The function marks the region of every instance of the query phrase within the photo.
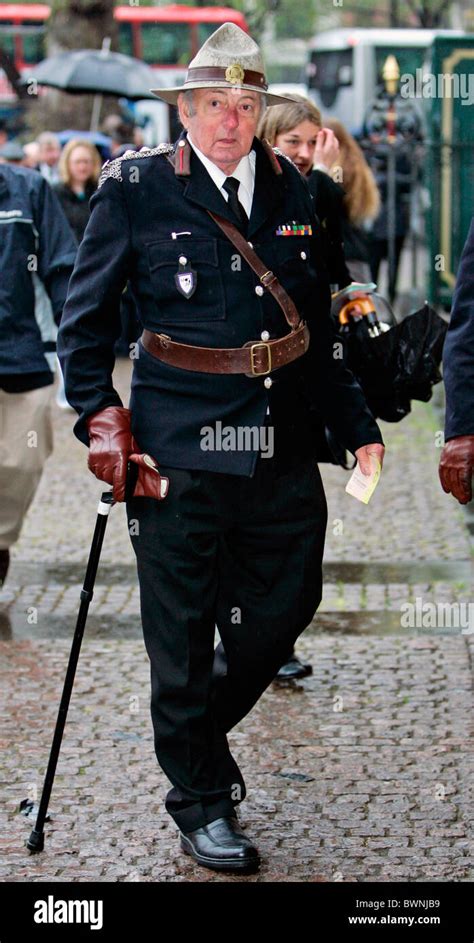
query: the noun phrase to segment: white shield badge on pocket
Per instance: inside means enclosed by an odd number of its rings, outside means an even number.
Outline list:
[[[184,265],[180,263],[178,271],[175,275],[175,283],[178,290],[185,298],[191,298],[195,291],[197,286],[197,273],[189,266]]]

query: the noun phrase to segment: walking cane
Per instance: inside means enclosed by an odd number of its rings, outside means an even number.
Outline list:
[[[113,491],[103,492],[98,505],[97,518],[82,590],[80,594],[80,605],[65,679],[49,759],[35,825],[25,843],[30,852],[35,853],[42,851],[44,847],[44,827],[65,725],[89,607],[92,597],[109,511],[114,504]],[[133,494],[138,473],[138,465],[129,462],[127,468],[127,482],[126,493],[127,499]],[[34,810],[32,799],[24,799],[20,805],[20,810],[25,814],[31,814]]]

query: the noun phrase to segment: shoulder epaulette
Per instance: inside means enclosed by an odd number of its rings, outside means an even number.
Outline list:
[[[167,154],[173,150],[173,144],[163,143],[154,148],[144,147],[140,151],[128,150],[121,157],[106,161],[102,168],[98,183],[98,189],[109,176],[122,182],[122,162],[125,160],[155,156],[163,154]]]
[[[289,156],[282,151],[282,150],[275,146],[273,146],[273,150],[275,154],[279,157],[283,157],[288,162],[300,173],[299,169]]]

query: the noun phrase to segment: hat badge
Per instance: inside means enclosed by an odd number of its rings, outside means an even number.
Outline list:
[[[225,74],[225,78],[229,83],[234,84],[242,84],[244,80],[245,76],[245,72],[243,68],[240,63],[234,63],[226,68]]]

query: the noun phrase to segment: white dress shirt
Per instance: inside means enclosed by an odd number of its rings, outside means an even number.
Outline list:
[[[60,182],[60,177],[59,170],[57,165],[51,166],[45,162],[38,165],[38,169],[42,176],[52,185],[56,183]]]
[[[202,152],[193,142],[188,133],[188,140],[191,146],[201,161],[224,198],[228,201],[228,193],[223,189],[223,185],[229,175],[239,180],[240,184],[238,192],[238,198],[249,218],[251,212],[255,183],[255,175],[256,153],[254,149],[242,158],[232,174],[228,175],[209,159]]]

